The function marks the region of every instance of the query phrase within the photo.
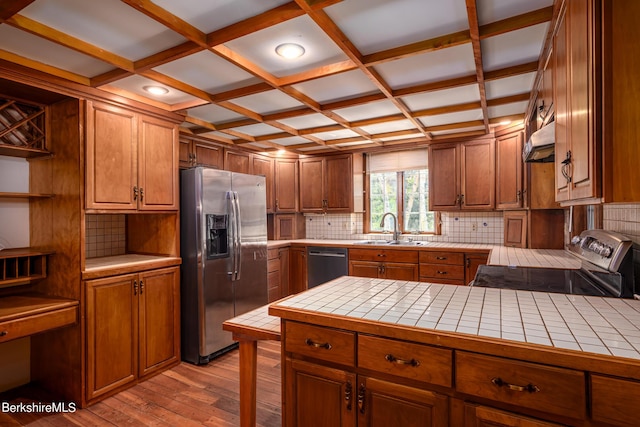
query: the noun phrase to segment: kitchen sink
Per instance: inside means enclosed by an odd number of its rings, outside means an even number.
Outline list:
[[[430,242],[422,241],[396,241],[374,240],[366,240],[364,241],[357,241],[352,244],[359,245],[385,246],[425,246]]]

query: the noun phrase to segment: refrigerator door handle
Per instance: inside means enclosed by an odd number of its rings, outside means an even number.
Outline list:
[[[234,192],[235,214],[234,218],[235,222],[236,231],[235,236],[235,247],[237,256],[236,267],[236,275],[235,279],[239,280],[241,276],[242,254],[242,233],[241,218],[239,196],[237,192]]]
[[[238,250],[237,241],[236,216],[237,218],[235,198],[236,194],[232,191],[228,191],[227,194],[229,218],[228,226],[230,234],[231,265],[228,273],[231,281],[235,281],[236,279],[238,267],[237,262],[237,252]]]

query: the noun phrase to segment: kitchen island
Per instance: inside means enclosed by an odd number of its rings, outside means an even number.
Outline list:
[[[481,423],[548,425],[552,423],[571,425],[634,425],[635,402],[640,394],[640,301],[456,286],[366,278],[343,277],[271,304],[268,314],[282,319],[281,338],[283,345],[283,417],[285,426],[306,425],[322,420],[321,425],[397,425],[417,419],[430,420],[423,425],[477,425]]]

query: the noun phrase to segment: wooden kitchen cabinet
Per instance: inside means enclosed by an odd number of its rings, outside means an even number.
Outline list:
[[[86,281],[86,303],[87,379],[86,400],[90,401],[104,394],[112,392],[137,380],[179,362],[179,267],[168,268]]]
[[[429,147],[429,206],[431,210],[449,211],[454,210],[490,210],[495,208],[495,142],[492,138],[453,144],[434,144]]]
[[[272,248],[268,250],[268,267],[267,271],[268,275],[268,302],[270,303],[276,300],[280,299],[289,295],[289,248]]]
[[[509,211],[504,213],[504,246],[520,248],[527,248],[527,211]]]
[[[474,280],[478,269],[480,265],[486,265],[488,260],[488,254],[483,254],[475,253],[471,254],[467,253],[465,255],[465,280],[464,284],[467,285]]]
[[[292,246],[290,249],[289,292],[293,294],[301,292],[308,289],[307,266],[307,255],[305,246]]]
[[[381,249],[349,249],[349,276],[380,278],[403,280],[418,280],[418,251],[412,251]]]
[[[265,176],[266,202],[266,207],[267,213],[272,213],[275,211],[274,206],[274,180],[275,176],[274,163],[274,159],[270,158],[270,157],[253,154],[251,160],[251,169],[250,173],[254,175]]]
[[[281,159],[277,158],[275,162],[274,191],[275,195],[274,210],[277,213],[293,213],[298,212],[299,208],[298,201],[299,188],[298,171],[298,159]]]
[[[496,209],[513,209],[522,208],[524,196],[523,189],[523,163],[522,156],[523,138],[521,130],[513,133],[502,136],[496,138]]]
[[[302,212],[319,213],[348,213],[354,211],[354,203],[353,168],[354,154],[332,156],[303,158],[299,160],[300,174],[300,208]]]
[[[198,166],[204,166],[219,169],[223,169],[223,148],[204,139],[198,139],[191,136],[181,135],[179,142],[179,167],[182,169]]]
[[[593,374],[590,379],[591,389],[591,397],[592,417],[596,422],[605,423],[618,426],[629,426],[637,424],[638,419],[637,414],[635,401],[640,393],[640,382],[635,381],[631,381],[624,379]]]
[[[561,427],[563,424],[558,424],[527,417],[514,413],[469,403],[464,403],[464,426],[467,427],[555,427]]]
[[[450,252],[421,251],[419,256],[420,266],[420,281],[456,285],[465,285],[465,266],[464,253]]]
[[[176,124],[96,101],[87,101],[86,130],[86,209],[95,211],[106,210],[133,211],[169,211],[178,209],[178,129]]]

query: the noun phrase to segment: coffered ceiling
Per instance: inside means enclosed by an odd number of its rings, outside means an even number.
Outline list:
[[[240,144],[259,151],[285,149],[301,154],[411,143],[489,133],[493,127],[507,120],[522,120],[532,91],[540,56],[553,16],[553,0],[92,0],[3,0],[0,4],[0,59],[24,65],[65,79],[185,114],[182,130],[228,144]],[[274,52],[281,43],[298,43],[306,52],[297,59],[284,59]],[[156,84],[169,90],[166,95],[151,95],[142,88]]]

